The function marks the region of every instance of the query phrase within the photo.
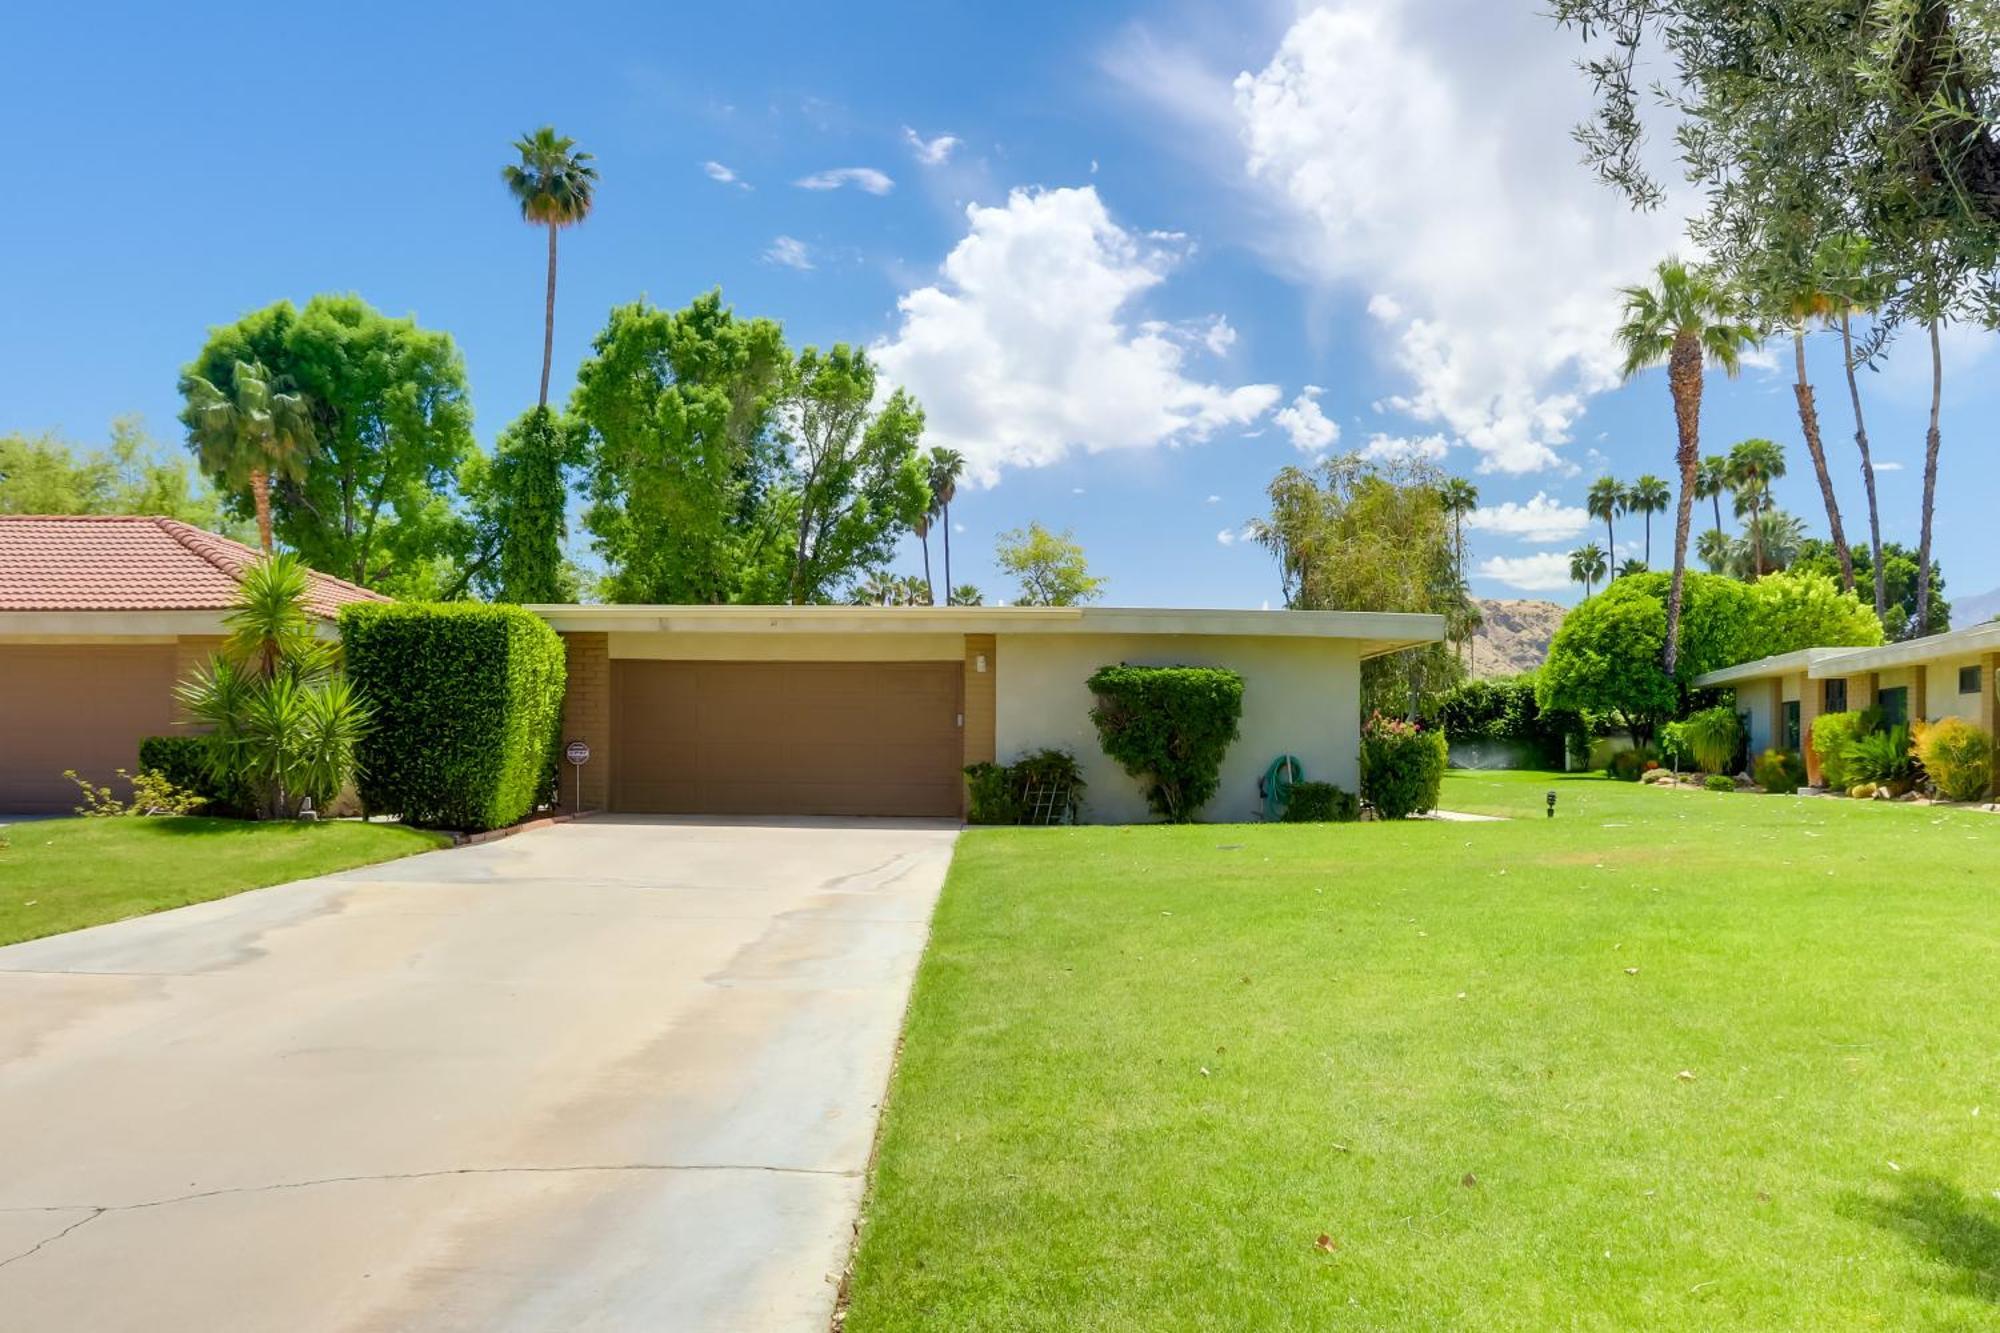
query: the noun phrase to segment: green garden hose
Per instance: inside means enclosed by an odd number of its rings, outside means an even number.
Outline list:
[[[1294,784],[1304,780],[1302,764],[1294,755],[1286,754],[1274,760],[1259,783],[1259,788],[1264,800],[1264,816],[1267,822],[1279,822],[1290,799],[1291,790]]]

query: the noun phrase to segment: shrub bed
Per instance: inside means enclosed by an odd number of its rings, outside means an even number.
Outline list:
[[[1807,782],[1807,771],[1802,757],[1795,751],[1774,748],[1765,750],[1757,759],[1753,775],[1756,782],[1768,792],[1774,794],[1794,794]]]
[[[1066,750],[1051,748],[1025,754],[1009,765],[978,763],[965,768],[968,784],[968,822],[987,825],[1074,822],[1081,808],[1085,782],[1075,756]]]
[[[207,758],[208,746],[199,735],[145,737],[141,740],[138,753],[139,771],[158,773],[176,788],[199,795],[204,801],[201,812],[215,816],[249,817],[255,813],[255,795],[239,780],[219,780],[214,777]]]
[[[375,707],[375,725],[362,746],[360,794],[366,809],[398,814],[414,825],[478,831],[514,824],[552,796],[566,674],[561,638],[536,616],[518,607],[474,604],[356,604],[342,609],[340,624],[348,674]]]
[[[1283,822],[1350,822],[1358,819],[1360,814],[1360,798],[1332,783],[1313,781],[1301,781],[1292,784],[1281,818]]]
[[[1991,794],[1993,739],[1979,727],[1963,719],[1948,717],[1922,728],[1917,744],[1918,755],[1939,795],[1950,801],[1983,801]]]
[[[1832,791],[1846,790],[1857,782],[1847,758],[1847,751],[1853,743],[1876,728],[1878,716],[1861,710],[1822,714],[1813,722],[1808,744],[1819,761],[1824,785]]]
[[[1374,808],[1379,819],[1399,819],[1436,809],[1447,762],[1447,745],[1443,734],[1376,714],[1364,726],[1361,744],[1361,797]]]
[[[1219,788],[1219,769],[1227,748],[1238,737],[1244,685],[1241,675],[1227,669],[1184,666],[1158,667],[1120,665],[1102,667],[1087,682],[1097,701],[1090,712],[1105,753],[1144,785],[1148,808],[1170,822],[1191,822]]]

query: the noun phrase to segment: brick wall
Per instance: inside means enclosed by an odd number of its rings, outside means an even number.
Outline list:
[[[567,679],[561,744],[580,739],[591,747],[591,759],[582,767],[580,803],[576,768],[565,760],[561,766],[560,803],[564,809],[603,810],[608,808],[609,775],[612,759],[610,734],[610,672],[607,635],[603,633],[565,633]]]

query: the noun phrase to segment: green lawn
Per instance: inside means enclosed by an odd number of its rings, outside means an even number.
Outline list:
[[[1511,823],[973,830],[962,838],[916,987],[851,1285],[849,1333],[951,1329],[1967,1328],[2000,1326],[2000,816],[1873,803],[1646,789],[1593,778],[1504,773],[1450,778],[1447,807],[1512,815]]]
[[[448,844],[449,838],[397,825],[336,821],[324,823],[260,823],[192,817],[148,818],[129,817],[25,822],[0,828],[0,945],[231,895],[246,890],[391,859]]]

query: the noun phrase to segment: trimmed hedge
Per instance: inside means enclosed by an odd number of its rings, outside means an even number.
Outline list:
[[[374,709],[374,726],[361,747],[360,795],[367,810],[398,814],[413,825],[479,831],[514,824],[552,795],[566,677],[564,646],[559,636],[534,614],[513,605],[366,603],[345,607],[339,616],[347,674]]]
[[[1155,667],[1120,665],[1102,667],[1087,682],[1097,701],[1091,712],[1105,754],[1144,784],[1149,809],[1171,822],[1188,823],[1217,792],[1222,757],[1239,734],[1244,678],[1228,669],[1185,666]]]
[[[138,771],[159,773],[177,788],[205,797],[204,814],[250,816],[256,809],[255,796],[244,783],[237,781],[217,781],[209,767],[207,743],[199,735],[148,736],[140,741],[138,753]]]
[[[1360,817],[1360,801],[1357,796],[1331,783],[1314,781],[1302,781],[1293,783],[1280,822],[1352,822]]]
[[[1376,715],[1364,726],[1361,744],[1361,795],[1375,809],[1378,819],[1395,820],[1436,809],[1447,764],[1447,742],[1442,732],[1421,730],[1417,725]]]

